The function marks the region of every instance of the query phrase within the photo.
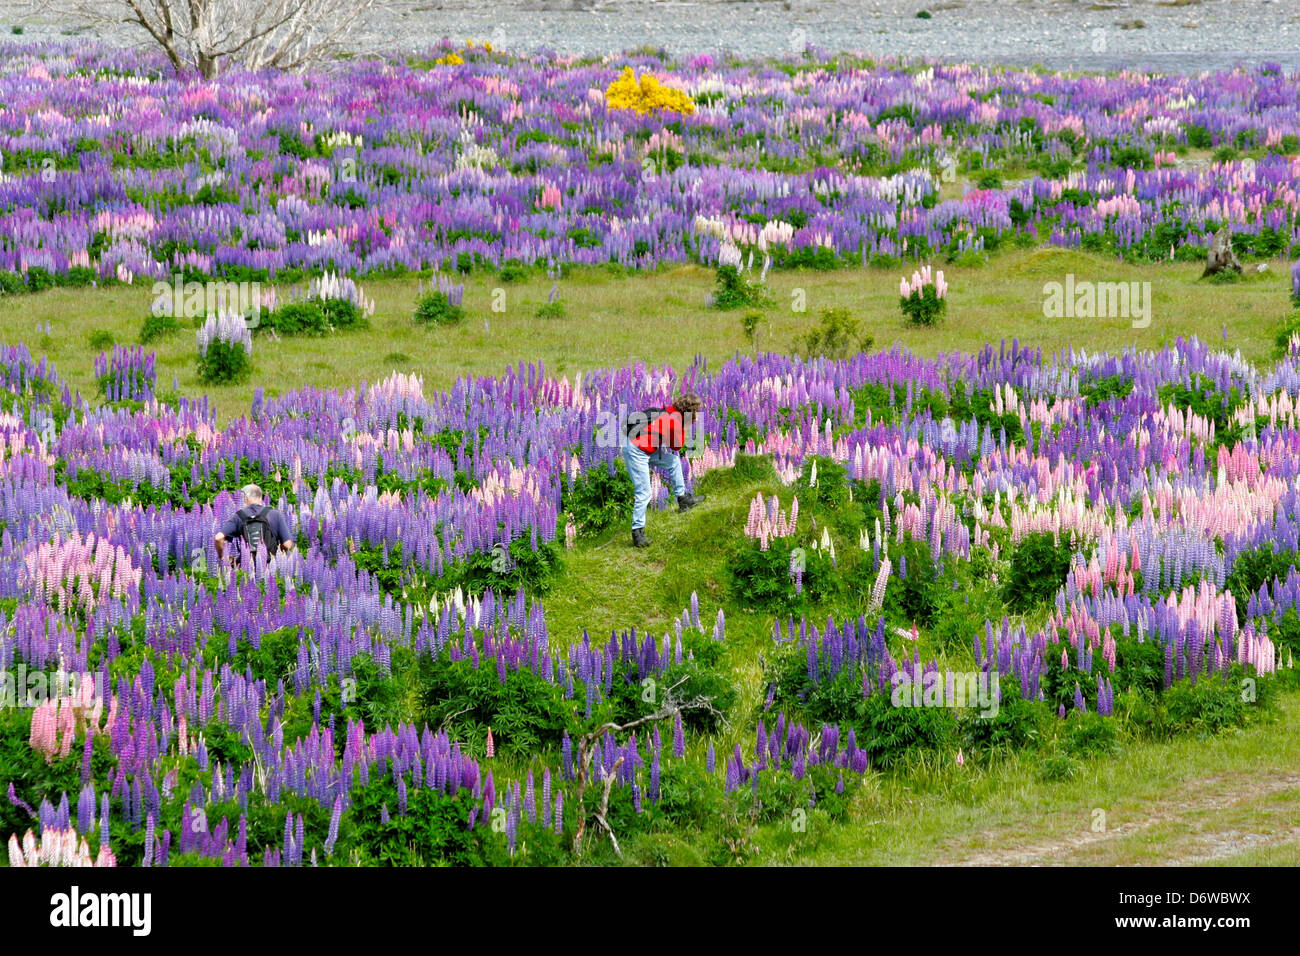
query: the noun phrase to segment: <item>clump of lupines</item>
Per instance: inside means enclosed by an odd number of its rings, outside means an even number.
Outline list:
[[[199,377],[206,384],[222,384],[240,380],[248,374],[250,367],[249,359],[252,353],[251,331],[243,316],[230,312],[221,312],[214,315],[209,315],[196,333]]]
[[[900,307],[906,318],[915,325],[934,325],[946,312],[947,302],[946,298],[947,286],[943,271],[932,272],[931,267],[927,265],[912,273],[910,282],[907,278],[900,279]]]
[[[101,389],[108,401],[149,401],[153,396],[157,379],[154,351],[146,352],[141,346],[114,346],[111,354],[100,352],[95,361],[95,373]]]

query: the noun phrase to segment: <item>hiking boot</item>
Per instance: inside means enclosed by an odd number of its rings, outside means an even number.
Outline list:
[[[690,493],[677,497],[679,507],[679,511],[684,512],[692,508],[706,499],[706,496],[696,496]]]
[[[648,547],[650,542],[642,528],[632,529],[632,543],[634,547],[641,548]]]

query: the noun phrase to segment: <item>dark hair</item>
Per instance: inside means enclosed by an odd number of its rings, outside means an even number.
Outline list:
[[[674,407],[680,411],[694,414],[700,412],[703,406],[703,401],[695,392],[685,391],[674,401]]]

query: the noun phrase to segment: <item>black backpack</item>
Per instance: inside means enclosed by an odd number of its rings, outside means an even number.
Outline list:
[[[647,432],[649,428],[667,410],[662,407],[652,407],[636,413],[629,414],[625,423],[625,433],[628,439],[634,441],[636,437]]]
[[[241,510],[240,514],[244,521],[243,530],[243,537],[249,549],[255,552],[259,546],[265,547],[268,556],[274,556],[281,543],[276,536],[271,523],[267,518],[272,510],[269,506],[263,505],[259,512],[251,508]]]

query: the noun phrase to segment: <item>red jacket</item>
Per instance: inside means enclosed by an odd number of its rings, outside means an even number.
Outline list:
[[[636,447],[647,454],[651,454],[659,448],[666,447],[678,452],[685,444],[685,432],[682,413],[670,404],[647,424],[645,412],[640,413],[643,417],[639,419],[631,416],[631,423],[637,426],[629,433],[629,438]]]

